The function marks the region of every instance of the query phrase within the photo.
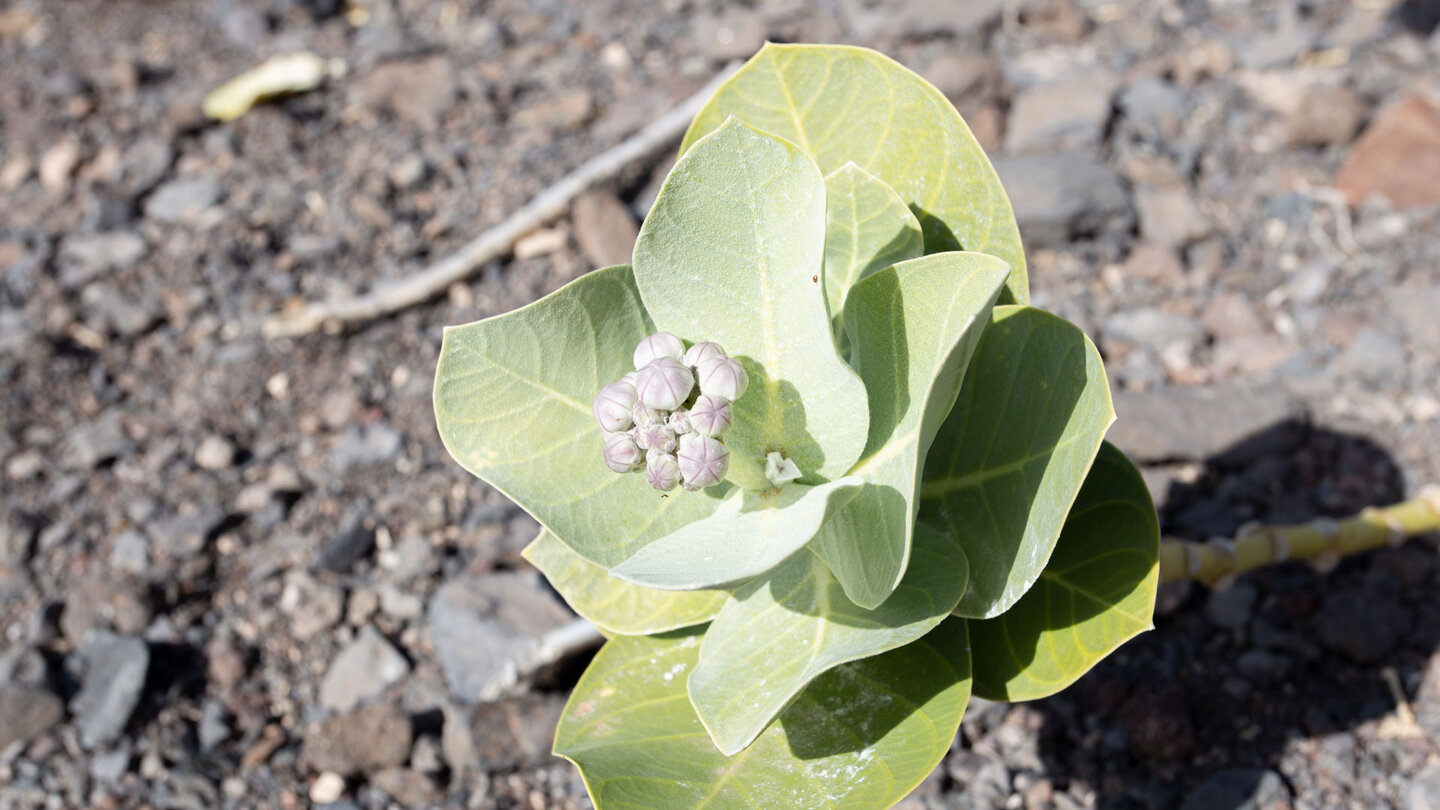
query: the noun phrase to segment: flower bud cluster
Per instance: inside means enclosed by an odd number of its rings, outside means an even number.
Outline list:
[[[594,399],[593,414],[605,434],[603,453],[605,464],[618,474],[644,470],[648,483],[657,490],[668,491],[679,485],[690,491],[720,483],[728,471],[728,451],[721,439],[733,422],[732,403],[744,394],[749,380],[742,366],[714,342],[701,342],[686,349],[679,337],[663,332],[642,339],[634,352],[635,371],[626,373],[619,381],[603,386]]]

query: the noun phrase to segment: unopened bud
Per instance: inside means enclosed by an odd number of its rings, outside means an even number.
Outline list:
[[[706,395],[717,397],[733,402],[743,395],[748,385],[748,376],[739,362],[731,358],[713,357],[702,362],[697,371],[701,392]],[[642,390],[641,397],[645,396]]]
[[[637,392],[634,387],[622,382],[605,385],[596,396],[593,405],[593,414],[603,430],[610,432],[625,430],[631,426],[633,419],[632,411],[637,401]]]
[[[666,453],[673,453],[677,446],[677,439],[675,433],[667,426],[663,424],[656,424],[648,426],[637,427],[634,432],[635,440],[640,448],[647,451],[656,451]]]
[[[685,352],[683,362],[687,367],[698,368],[705,360],[713,358],[723,358],[728,357],[719,344],[708,341],[697,343]]]
[[[643,402],[637,402],[632,411],[632,419],[635,427],[646,427],[656,424],[664,424],[666,419],[666,412],[646,406]]]
[[[679,482],[681,478],[680,469],[677,458],[674,454],[651,451],[646,454],[646,480],[655,489],[663,492],[672,490]]]
[[[684,408],[680,408],[670,414],[666,423],[670,430],[677,435],[681,435],[692,432],[693,429],[690,422],[690,411]]]
[[[728,470],[729,451],[722,443],[711,437],[688,434],[680,438],[677,458],[681,475],[688,488],[701,488],[711,486],[723,481]]]
[[[635,387],[638,376],[635,371],[629,371],[622,375],[619,381],[625,383]]]
[[[733,422],[733,415],[730,403],[723,399],[703,394],[696,399],[689,413],[689,425],[694,432],[700,435],[718,438],[726,432]]]
[[[636,470],[644,462],[644,453],[630,434],[623,432],[607,434],[604,442],[603,457],[608,468],[617,473],[627,473]]]
[[[633,356],[634,364],[637,370],[644,367],[656,359],[666,357],[679,361],[684,355],[685,351],[683,343],[678,337],[666,332],[661,332],[643,338],[638,344]]]
[[[677,359],[669,357],[660,357],[652,361],[638,371],[637,388],[639,399],[648,407],[669,411],[677,409],[687,400],[694,388],[695,382],[694,373]]]

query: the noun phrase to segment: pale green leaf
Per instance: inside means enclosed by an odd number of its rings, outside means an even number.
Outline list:
[[[1001,260],[984,254],[953,252],[931,255],[898,264],[866,278],[851,291],[844,318],[854,347],[852,361],[867,386],[871,420],[867,446],[851,474],[863,477],[867,486],[835,519],[827,521],[812,546],[838,578],[848,598],[864,608],[875,608],[889,596],[906,571],[918,501],[918,488],[926,454],[937,430],[956,399],[961,380],[1009,270]]]
[[[803,483],[819,483],[843,475],[862,451],[868,418],[863,384],[835,350],[821,275],[825,242],[825,183],[813,161],[792,144],[733,120],[696,144],[673,168],[640,232],[635,249],[635,276],[647,310],[659,328],[692,342],[715,341],[740,361],[750,376],[750,388],[734,405],[735,423],[725,436],[727,447],[745,463],[763,465],[766,454],[777,450],[800,466]]]
[[[607,633],[631,635],[657,633],[708,622],[718,613],[728,596],[725,592],[712,590],[683,592],[653,590],[626,583],[611,577],[605,569],[585,559],[563,543],[549,530],[543,529],[523,552],[523,556],[539,569],[574,610]]]
[[[975,691],[994,700],[1017,701],[1037,699],[1059,692],[1136,634],[1151,629],[1158,577],[1159,527],[1148,489],[1137,468],[1118,450],[1108,443],[1104,444],[1065,523],[1055,551],[1036,585],[1002,616],[986,620],[971,620],[971,636],[975,659]]]
[[[690,676],[689,691],[693,705],[718,748],[729,755],[744,749],[816,677],[839,664],[872,656],[908,644],[936,627],[955,607],[966,586],[966,560],[953,538],[923,527],[916,534],[912,565],[893,595],[875,610],[864,610],[850,601],[822,561],[812,553],[797,554],[779,567],[741,587],[720,612],[705,635],[699,663]]]
[[[697,658],[701,641],[695,634],[611,639],[592,662],[570,698],[556,733],[555,752],[578,765],[597,810],[647,810],[702,807],[712,810],[886,808],[899,801],[932,772],[950,748],[969,697],[969,657],[964,622],[951,619],[920,640],[883,655],[841,666],[816,679],[751,747],[731,758],[716,751],[687,698],[684,683]]]
[[[848,163],[826,176],[826,236],[823,277],[832,320],[840,318],[849,290],[866,276],[897,263],[924,255],[924,244],[919,222],[894,190],[852,162]]]
[[[994,255],[1011,265],[1007,302],[1026,303],[1029,297],[1024,254],[1013,212],[995,171],[971,132],[945,96],[910,70],[876,51],[846,46],[768,44],[719,89],[693,121],[681,149],[682,153],[733,115],[758,128],[798,144],[828,173],[852,161],[893,188],[917,215],[924,231],[926,253],[961,249]]]
[[[714,511],[724,491],[719,486],[696,492],[676,492],[667,497],[649,487],[641,474],[617,475],[602,460],[603,433],[592,415],[591,404],[597,390],[633,368],[632,355],[638,340],[656,330],[644,311],[629,266],[595,270],[536,302],[500,316],[445,330],[436,376],[434,406],[440,437],[453,459],[515,501],[581,555],[605,567],[619,562],[649,541]]]
[[[721,586],[740,582],[768,571],[809,543],[824,523],[854,497],[863,483],[859,478],[847,477],[816,486],[794,484],[761,493],[735,489],[712,515],[689,524],[637,551],[633,556],[610,571],[617,578],[645,587],[684,590]]]
[[[996,306],[967,372],[957,401],[938,433],[925,466],[919,520],[957,537],[971,565],[970,585],[956,612],[968,618],[990,618],[1006,611],[1033,585],[1050,557],[1064,521],[1114,416],[1108,385],[1099,353],[1081,330],[1060,317],[1029,307]]]

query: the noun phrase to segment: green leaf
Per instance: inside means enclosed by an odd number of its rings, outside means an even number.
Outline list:
[[[996,306],[969,367],[955,405],[939,431],[925,466],[919,520],[957,537],[971,565],[971,582],[956,614],[973,618],[991,618],[1010,608],[1035,582],[1050,556],[1066,516],[1114,415],[1100,354],[1082,331],[1062,318],[1030,307]]]
[[[840,664],[876,655],[909,643],[935,628],[955,607],[966,586],[966,558],[951,537],[922,527],[916,534],[913,565],[893,595],[875,610],[863,609],[848,600],[838,582],[815,554],[799,553],[767,575],[753,580],[738,590],[709,627],[702,643],[700,661],[690,676],[689,691],[693,705],[719,750],[731,755],[747,747],[802,689],[820,674]]]
[[[917,493],[925,456],[938,429],[955,400],[965,370],[1008,273],[1005,263],[985,254],[952,252],[934,254],[895,265],[865,279],[851,290],[844,317],[854,350],[853,362],[867,386],[871,423],[866,447],[852,473],[865,479],[865,489],[834,520],[828,520],[812,546],[840,581],[848,598],[863,608],[876,608],[890,595],[906,571],[918,502]]]
[[[962,249],[994,255],[1011,265],[1007,302],[1025,303],[1029,300],[1024,254],[1013,212],[995,171],[959,114],[941,93],[909,69],[876,52],[857,47],[767,44],[719,89],[693,121],[681,148],[682,153],[733,115],[758,128],[799,144],[827,174],[852,161],[893,188],[918,216],[924,231],[926,253]]]
[[[724,440],[732,453],[763,466],[766,453],[777,450],[798,464],[805,483],[818,483],[842,476],[862,451],[868,418],[863,384],[835,350],[821,275],[825,242],[825,183],[813,161],[793,145],[733,120],[702,140],[675,164],[640,232],[635,249],[635,277],[647,310],[659,328],[690,341],[715,341],[740,361],[751,378],[749,390],[734,404],[735,421]]]
[[[708,622],[718,613],[729,595],[721,591],[674,592],[644,588],[613,579],[605,569],[585,559],[567,546],[548,530],[543,529],[523,552],[523,556],[539,569],[576,612],[610,634],[632,635],[657,633]]]
[[[896,192],[881,181],[850,161],[826,176],[826,236],[823,278],[832,319],[838,319],[850,289],[866,276],[897,263],[923,255],[924,247],[920,224]]]
[[[611,570],[613,576],[636,585],[673,590],[685,590],[733,584],[769,571],[808,543],[824,523],[858,493],[863,481],[850,476],[816,486],[793,484],[763,493],[735,490],[710,517],[693,522],[637,551],[635,555]]]
[[[815,680],[751,747],[731,758],[716,751],[687,698],[684,683],[697,658],[701,640],[695,635],[614,638],[605,645],[575,687],[556,732],[555,753],[577,764],[597,810],[653,810],[657,808],[885,808],[902,799],[938,765],[952,743],[969,696],[969,661],[964,622],[950,619],[923,639],[888,653],[837,668]]]
[[[1105,442],[1066,521],[1052,558],[1034,587],[1003,615],[992,619],[971,621],[972,648],[975,653],[975,691],[990,699],[1012,701],[1034,700],[1059,692],[1132,637],[1151,628],[1158,578],[1159,527],[1148,489],[1138,470],[1119,450]]]
[[[436,376],[434,402],[438,429],[445,447],[459,464],[492,485],[525,509],[583,557],[607,567],[621,561],[649,541],[716,510],[723,492],[717,488],[665,497],[649,487],[642,474],[618,475],[603,465],[603,434],[592,414],[591,403],[598,389],[631,369],[635,344],[656,329],[644,311],[630,268],[621,266],[594,271],[532,304],[496,317],[445,330]]]

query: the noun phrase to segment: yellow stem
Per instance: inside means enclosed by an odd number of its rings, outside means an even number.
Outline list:
[[[1341,520],[1322,518],[1295,525],[1269,526],[1254,524],[1241,528],[1234,539],[1218,538],[1204,543],[1167,538],[1162,541],[1160,552],[1161,581],[1193,579],[1212,586],[1242,573],[1285,560],[1308,560],[1325,571],[1332,567],[1344,556],[1385,546],[1398,546],[1411,536],[1440,528],[1440,486],[1423,487],[1412,500],[1381,508],[1367,508],[1355,516]]]

